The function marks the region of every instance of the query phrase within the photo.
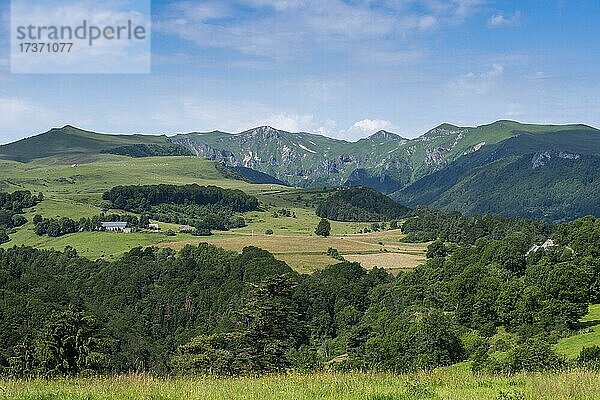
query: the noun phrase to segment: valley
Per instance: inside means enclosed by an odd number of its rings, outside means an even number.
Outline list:
[[[267,184],[254,184],[225,177],[220,173],[213,162],[194,157],[161,157],[133,158],[111,155],[99,155],[97,160],[88,163],[65,165],[59,158],[42,159],[26,164],[9,161],[0,161],[0,168],[3,172],[0,188],[7,191],[24,190],[44,192],[45,200],[24,214],[29,222],[10,235],[11,241],[0,246],[4,248],[23,245],[37,248],[63,250],[67,245],[75,248],[80,255],[93,259],[115,260],[134,247],[158,246],[179,249],[187,244],[210,243],[229,250],[240,251],[247,246],[256,246],[268,250],[300,272],[311,272],[339,262],[326,254],[329,247],[338,249],[341,255],[363,263],[371,268],[378,266],[394,272],[413,268],[423,262],[426,245],[401,243],[403,236],[399,230],[358,234],[368,223],[331,221],[332,231],[329,238],[318,238],[313,232],[320,218],[315,215],[316,205],[324,192]],[[165,182],[182,185],[192,183],[239,189],[258,197],[264,210],[243,213],[247,226],[224,232],[215,231],[212,236],[196,237],[188,233],[180,233],[178,224],[160,223],[161,232],[136,232],[129,234],[105,232],[80,232],[55,238],[35,235],[32,219],[37,213],[46,217],[66,217],[77,220],[83,217],[89,218],[104,211],[111,213],[102,200],[102,194],[116,185],[153,184]],[[280,208],[290,209],[296,217],[274,217],[273,212]],[[176,232],[175,236],[164,235],[170,229]],[[273,235],[264,235],[267,229],[272,229]]]
[[[227,149],[216,152],[229,160],[203,155],[176,138],[108,136],[67,127],[0,147],[0,223],[0,285],[3,291],[2,315],[8,329],[0,336],[9,345],[0,351],[0,369],[18,377],[76,376],[51,390],[73,399],[93,395],[98,387],[130,393],[139,385],[138,375],[119,375],[127,383],[82,378],[84,371],[96,371],[101,377],[132,371],[159,376],[193,376],[250,376],[267,374],[260,384],[278,389],[278,379],[309,379],[317,390],[337,378],[359,383],[378,371],[376,388],[351,390],[362,397],[434,398],[438,395],[483,399],[480,385],[490,385],[489,397],[537,395],[552,371],[589,391],[599,353],[598,326],[600,221],[595,216],[597,204],[591,199],[598,188],[596,130],[584,127],[545,127],[502,122],[472,129],[444,125],[411,142],[385,131],[365,140],[377,141],[365,157],[380,157],[374,149],[390,141],[401,147],[413,142],[404,188],[392,193],[383,187],[389,179],[354,167],[347,181],[335,184],[343,172],[302,163],[317,155],[318,138],[308,134],[287,134],[264,128],[240,134],[235,140],[293,140],[305,155],[284,165],[297,165],[304,181],[291,184],[293,175],[260,164],[262,157],[255,153],[241,166]],[[45,346],[72,346],[53,333],[55,329],[83,331],[87,342],[71,351],[80,359],[49,351]],[[38,383],[30,392],[18,381],[1,381],[16,396],[43,396],[50,386]],[[145,389],[150,395],[179,397],[181,393],[152,382]],[[454,150],[467,142],[471,149],[447,151],[426,146],[452,139]],[[305,395],[305,384],[279,393],[279,397]],[[471,392],[448,384],[458,379],[478,386]],[[507,382],[503,375],[541,373],[524,376],[518,384]],[[101,222],[131,224],[114,231],[105,230]],[[529,249],[552,238],[552,247],[529,253]],[[405,382],[393,390],[385,383],[398,379]],[[210,133],[216,143],[226,143],[221,133]],[[46,149],[39,157],[34,151],[40,144]],[[346,152],[352,144],[336,141]],[[565,385],[555,387],[560,399]],[[422,149],[425,162],[416,162]],[[269,166],[282,165],[274,157]],[[305,172],[318,174],[314,182]],[[79,146],[68,146],[71,136]]]

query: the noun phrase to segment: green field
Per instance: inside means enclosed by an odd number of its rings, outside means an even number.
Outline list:
[[[324,373],[306,375],[296,374],[255,378],[240,378],[224,379],[204,377],[173,379],[160,379],[142,375],[134,375],[106,378],[17,381],[0,381],[1,398],[28,400],[38,399],[57,400],[136,399],[181,399],[194,400],[239,399],[274,400],[288,399],[377,400],[442,399],[465,400],[519,400],[524,399],[579,400],[600,398],[600,373],[578,370],[557,373],[521,374],[511,377],[472,375],[467,363],[446,369],[439,369],[432,372],[402,375],[350,373],[346,374]]]
[[[389,231],[364,235],[356,233],[371,224],[365,223],[346,223],[332,221],[332,236],[326,239],[316,237],[314,229],[320,218],[315,215],[314,210],[319,201],[328,195],[322,190],[308,190],[268,184],[254,184],[226,178],[215,167],[215,163],[196,157],[153,157],[137,159],[110,155],[97,155],[93,161],[85,164],[66,164],[62,158],[46,158],[27,163],[0,160],[0,191],[27,190],[44,193],[45,200],[32,209],[26,210],[25,216],[30,222],[10,235],[12,241],[0,246],[4,248],[23,245],[46,249],[62,250],[66,245],[75,248],[80,255],[90,258],[114,260],[133,247],[153,246],[179,248],[185,245],[209,242],[224,248],[239,251],[246,246],[257,246],[272,252],[295,269],[302,272],[310,272],[338,262],[326,255],[327,248],[334,247],[350,260],[360,262],[367,268],[378,266],[394,272],[412,268],[424,261],[425,245],[401,244],[402,234],[398,231]],[[34,215],[40,214],[46,217],[68,217],[76,220],[100,214],[103,206],[102,194],[114,186],[138,184],[162,184],[187,184],[214,185],[225,188],[237,188],[258,197],[263,210],[245,213],[246,227],[226,232],[216,232],[212,237],[195,237],[185,233],[170,237],[163,233],[169,229],[179,232],[179,225],[160,223],[163,232],[140,232],[126,235],[106,232],[85,232],[54,238],[36,236],[32,220]],[[290,209],[296,217],[273,217],[273,211],[283,208]],[[267,229],[273,230],[274,235],[264,235]]]
[[[556,352],[570,359],[576,358],[583,347],[600,346],[600,304],[589,305],[589,313],[581,319],[581,329],[578,334],[560,340],[555,348]]]

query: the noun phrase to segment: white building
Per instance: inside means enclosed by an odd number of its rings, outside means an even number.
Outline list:
[[[557,246],[556,245],[552,239],[547,239],[544,243],[540,245],[534,244],[529,250],[526,254],[527,255],[531,255],[529,254],[534,253],[541,249],[546,250],[551,247]]]
[[[101,222],[101,227],[102,225],[103,230],[107,231],[116,232],[123,232],[130,233],[131,231],[132,230],[127,228],[128,222]],[[126,229],[128,229],[129,232],[126,232]]]

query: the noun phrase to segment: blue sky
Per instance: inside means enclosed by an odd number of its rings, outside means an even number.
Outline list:
[[[597,22],[600,11],[600,1],[384,0],[319,0],[153,1],[152,73],[148,75],[11,75],[9,66],[8,1],[2,0],[0,47],[0,144],[67,124],[103,132],[126,133],[174,133],[217,129],[236,132],[264,124],[292,131],[309,131],[352,141],[384,128],[412,138],[443,122],[471,126],[504,119],[541,123],[585,123],[600,127],[600,27]]]

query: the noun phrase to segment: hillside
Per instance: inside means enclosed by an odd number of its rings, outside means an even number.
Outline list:
[[[108,150],[124,146],[140,144],[169,145],[169,141],[166,136],[138,135],[114,135],[102,134],[84,130],[68,125],[61,128],[54,128],[42,134],[0,146],[0,158],[23,162],[29,162],[33,160],[48,157],[57,156],[74,162],[83,159],[87,156],[97,155]]]
[[[461,127],[445,123],[414,139],[406,139],[392,132],[381,131],[354,143],[308,133],[292,133],[264,126],[235,134],[219,131],[183,134],[172,137],[136,135],[105,135],[82,130],[69,126],[0,147],[0,158],[25,162],[50,157],[61,164],[86,163],[101,159],[101,153],[112,153],[134,157],[186,155],[192,154],[222,164],[221,173],[230,178],[258,183],[314,188],[346,186],[366,186],[383,193],[408,206],[428,205],[442,209],[460,211],[468,214],[489,213],[556,220],[571,219],[587,214],[599,214],[598,206],[591,200],[598,195],[598,155],[600,151],[600,130],[584,125],[534,125],[508,121],[498,121],[491,124],[474,127]]]
[[[372,221],[374,222],[396,220],[405,217],[409,211],[409,209],[395,202],[388,197],[370,188],[364,187],[352,187],[338,190],[332,194],[317,207],[316,214],[321,217],[337,221]]]
[[[442,169],[460,157],[480,150],[524,133],[539,134],[577,130],[596,131],[592,128],[580,125],[553,126],[549,125],[530,125],[509,121],[500,121],[477,127],[460,127],[444,123],[415,139],[409,140],[389,132],[381,131],[356,142],[349,142],[307,133],[292,133],[268,127],[260,127],[237,134],[233,134],[217,131],[206,133],[193,133],[175,136],[171,140],[190,149],[200,156],[213,160],[221,161],[230,166],[241,166],[261,171],[290,184],[306,187],[352,185],[364,185],[385,193],[394,192],[431,173]]]
[[[458,211],[472,215],[489,213],[510,216],[519,216],[552,220],[571,219],[583,216],[600,214],[600,207],[597,202],[591,200],[600,196],[600,132],[587,129],[578,129],[541,135],[525,133],[474,153],[461,157],[443,169],[420,179],[406,188],[391,195],[394,199],[410,206],[427,205],[441,209]]]
[[[366,222],[332,222],[332,237],[325,239],[315,237],[314,230],[320,218],[314,214],[317,206],[332,190],[294,188],[278,185],[265,177],[263,184],[252,183],[213,162],[196,157],[157,157],[135,158],[102,154],[94,161],[77,165],[65,164],[51,158],[24,163],[0,160],[0,192],[30,191],[35,194],[41,191],[45,199],[34,207],[25,209],[23,215],[28,222],[9,233],[9,242],[0,245],[4,249],[24,245],[38,248],[63,250],[67,245],[73,247],[85,258],[115,260],[134,246],[154,246],[179,249],[186,245],[207,242],[238,252],[247,246],[257,246],[268,250],[296,270],[309,272],[323,268],[338,261],[326,254],[329,247],[337,248],[344,257],[359,260],[367,267],[379,266],[394,272],[409,269],[423,262],[426,244],[409,244],[398,241],[403,236],[399,230],[360,234],[356,234],[371,224]],[[33,217],[38,214],[46,218],[70,218],[77,221],[99,215],[109,204],[102,200],[103,193],[116,186],[137,185],[153,185],[165,183],[177,185],[199,184],[240,190],[259,199],[261,210],[242,213],[247,226],[223,232],[215,231],[211,237],[199,237],[179,231],[181,224],[160,222],[162,230],[158,232],[142,231],[124,235],[101,232],[81,232],[58,237],[38,236],[34,231]],[[175,236],[165,235],[169,229],[176,232]],[[295,217],[277,214],[283,210]],[[273,230],[273,235],[264,235],[265,230]],[[112,209],[110,213],[120,212]]]

